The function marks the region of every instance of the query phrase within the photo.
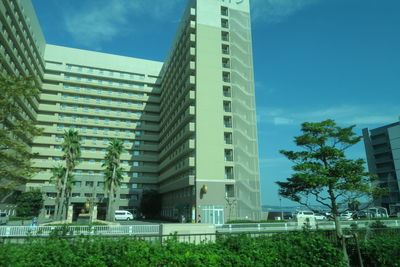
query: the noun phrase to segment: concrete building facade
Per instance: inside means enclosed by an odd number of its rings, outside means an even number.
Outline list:
[[[363,135],[367,158],[369,171],[379,176],[376,182],[377,186],[388,189],[388,195],[382,197],[376,200],[376,205],[385,207],[390,214],[395,214],[400,212],[400,184],[399,180],[400,176],[400,122],[396,122],[379,128],[368,130],[367,128],[363,130]]]
[[[74,172],[75,182],[72,190],[71,201],[77,214],[88,198],[97,202],[100,217],[104,213],[106,200],[101,166],[109,140],[114,137],[122,139],[126,147],[121,160],[125,171],[123,183],[117,193],[117,208],[132,210],[138,208],[143,190],[156,189],[162,199],[162,217],[179,218],[182,214],[189,220],[196,220],[200,214],[203,222],[221,224],[230,219],[259,219],[261,215],[257,139],[249,0],[220,1],[216,0],[190,0],[182,18],[174,40],[165,63],[45,44],[44,37],[35,46],[40,55],[42,74],[30,73],[40,79],[42,92],[33,117],[44,130],[43,135],[35,139],[32,150],[39,154],[34,163],[41,170],[27,186],[40,188],[46,195],[46,214],[50,216],[54,212],[55,188],[50,182],[52,168],[62,162],[61,146],[63,133],[67,129],[77,129],[81,135],[82,151],[82,160]],[[38,36],[42,36],[31,5],[25,21],[35,21],[33,31],[38,31]],[[9,1],[21,9],[26,1]]]

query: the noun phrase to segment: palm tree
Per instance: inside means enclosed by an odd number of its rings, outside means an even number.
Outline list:
[[[58,211],[58,219],[61,220],[65,219],[66,211],[67,210],[66,203],[65,195],[67,190],[68,178],[71,174],[76,166],[79,162],[79,159],[81,155],[80,146],[80,138],[78,132],[70,129],[64,133],[64,140],[62,144],[62,150],[64,153],[63,158],[66,163],[66,168],[63,182],[62,183],[61,196],[60,203],[60,207]]]
[[[123,176],[123,169],[120,165],[120,157],[124,150],[123,142],[118,139],[112,139],[109,144],[107,148],[107,153],[105,157],[104,162],[102,166],[105,167],[104,174],[105,184],[105,188],[109,195],[108,200],[107,221],[114,221],[113,210],[114,195],[121,183]]]
[[[60,164],[56,165],[58,166],[54,166],[54,168],[52,170],[52,176],[50,179],[50,183],[52,183],[55,185],[57,194],[56,197],[55,206],[55,210],[54,214],[55,218],[58,214],[58,213],[60,202],[60,196],[61,194],[63,177],[65,176],[65,167]]]
[[[60,197],[63,186],[63,180],[65,176],[66,172],[66,168],[63,165],[59,164],[53,168],[52,171],[52,176],[50,179],[50,183],[52,183],[55,185],[57,194],[56,197],[56,202],[54,216],[57,216],[60,208]],[[71,192],[72,188],[73,177],[71,173],[69,173],[67,183],[66,191]]]

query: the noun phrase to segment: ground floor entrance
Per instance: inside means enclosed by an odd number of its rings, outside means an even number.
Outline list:
[[[202,222],[205,223],[209,223],[217,225],[221,225],[224,224],[224,208],[223,206],[213,205],[203,205],[205,206],[200,206],[200,214],[202,218]]]

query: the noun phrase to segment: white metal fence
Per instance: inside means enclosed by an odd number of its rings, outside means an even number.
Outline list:
[[[0,226],[0,237],[16,237],[39,236],[48,236],[53,232],[58,230],[59,231],[70,236],[89,235],[111,236],[142,235],[159,235],[161,226],[157,224],[152,225],[142,225],[92,226],[70,226],[66,227],[60,226]],[[305,226],[296,222],[282,222],[278,223],[263,223],[241,224],[226,224],[217,226],[217,232],[222,233],[255,232],[275,232],[300,230]],[[362,220],[358,221],[340,221],[343,229],[353,227],[350,225],[355,224],[359,228],[363,228],[367,227],[372,223],[377,221],[369,220]],[[317,221],[315,225],[311,224],[311,228],[316,229],[335,229],[334,221]],[[400,227],[400,220],[380,220],[388,227]]]
[[[60,226],[0,226],[0,237],[15,237],[38,236],[49,236],[52,232],[56,231],[65,232],[63,233],[72,236],[87,235],[117,236],[130,235],[158,235],[160,232],[160,225],[128,225],[110,226],[70,226],[66,227]]]
[[[297,222],[281,222],[279,223],[263,223],[241,224],[225,224],[217,227],[217,231],[223,233],[229,232],[233,233],[238,232],[246,232],[269,231],[273,232],[286,231],[290,231],[299,230],[303,229],[304,225]],[[372,223],[377,221],[371,220],[360,220],[358,221],[341,221],[341,225],[344,229],[353,227],[350,225],[355,224],[359,228],[363,228],[367,227]],[[335,229],[334,221],[318,221],[314,224],[310,225],[312,229]],[[380,221],[388,227],[400,227],[400,220],[382,220]]]

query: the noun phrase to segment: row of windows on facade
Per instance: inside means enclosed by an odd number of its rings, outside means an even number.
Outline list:
[[[141,178],[148,177],[150,178],[157,177],[157,175],[156,173],[146,172],[123,172],[122,174],[124,178],[129,178],[127,177],[136,178]],[[102,177],[104,176],[104,172],[100,171],[88,170],[88,171],[77,169],[79,170],[75,170],[74,172],[76,176],[91,176]],[[41,174],[43,174],[47,171],[42,171]],[[51,172],[51,170],[46,170],[49,172]]]
[[[113,96],[117,96],[121,97],[125,99],[127,97],[131,98],[132,97],[142,98],[148,95],[147,94],[147,93],[142,92],[138,92],[121,90],[110,89],[106,89],[91,87],[86,87],[78,85],[63,84],[63,89],[67,91],[81,92],[90,94],[107,95]]]
[[[148,95],[147,94],[147,93],[140,92],[136,92],[120,90],[106,89],[91,87],[86,87],[78,85],[72,85],[64,83],[63,85],[63,89],[66,90],[72,90],[76,92],[83,92],[92,94],[95,93],[100,95],[104,94],[105,95],[114,95],[126,98],[127,97],[133,97],[142,98]]]
[[[117,85],[121,87],[127,87],[132,88],[132,87],[144,89],[145,88],[145,84],[139,83],[134,83],[118,82],[111,80],[105,80],[88,77],[78,76],[69,75],[65,74],[63,79],[69,80],[73,80],[81,82],[98,83],[96,84],[113,85],[111,86]],[[146,88],[150,89],[159,90],[160,90],[160,86],[158,85],[154,85],[146,84]]]
[[[117,119],[117,120],[112,119],[108,118],[93,117],[83,116],[73,115],[59,114],[58,117],[59,121],[70,120],[68,121],[75,122],[89,123],[100,124],[107,124],[105,125],[112,123],[117,126],[121,126],[124,122],[126,127],[131,127],[133,122],[129,120],[125,120],[127,121]],[[139,117],[143,114],[141,112],[137,112],[134,114],[138,117]],[[122,116],[122,112],[118,115],[118,113],[115,115],[120,116]],[[136,123],[139,121],[135,121]],[[138,127],[137,123],[136,126]],[[151,124],[150,122],[149,125]]]
[[[127,78],[131,79],[135,79],[144,80],[145,78],[145,74],[132,73],[120,72],[113,70],[107,70],[90,67],[85,67],[76,65],[66,64],[66,70],[73,71],[82,72],[86,72],[92,74],[107,75],[111,77]],[[159,77],[150,75],[147,77],[155,79],[161,78]]]
[[[73,130],[77,130],[80,133],[87,133],[98,134],[100,133],[106,135],[114,135],[118,136],[123,133],[127,136],[129,136],[133,134],[138,137],[142,135],[142,131],[133,131],[127,130],[113,129],[105,128],[89,127],[84,126],[82,127],[71,125],[67,127],[61,124],[60,124],[58,125],[57,126],[57,131],[63,131],[67,129]],[[139,124],[136,124],[137,127],[141,125],[139,121]],[[127,124],[128,127],[131,124]]]
[[[91,144],[97,144],[97,142],[101,143],[104,145],[108,145],[111,139],[105,138],[90,137],[90,138],[84,136],[80,138],[80,143],[85,145],[86,141],[93,143]],[[139,140],[134,140],[133,142],[130,140],[123,140],[123,144],[126,146],[130,146],[132,145],[136,147],[138,147],[141,145],[141,141]],[[55,141],[58,142],[63,142],[64,140],[64,139],[63,135],[56,135],[55,137]]]
[[[133,150],[125,150],[121,153],[124,155],[125,154],[130,154],[134,156],[139,156],[143,155],[150,156],[158,156],[158,153],[153,151]],[[101,153],[105,153],[107,152],[105,148],[98,148],[92,147],[88,148],[83,146],[80,148],[81,152]],[[57,145],[53,148],[57,151],[61,151],[62,149],[63,148],[59,145]],[[142,142],[140,141],[135,141],[134,144],[138,147],[140,146]]]
[[[104,198],[105,196],[105,194],[101,194],[85,193],[71,193],[71,197],[73,198],[78,197],[83,197],[90,198],[95,196],[97,198]],[[120,194],[119,197],[120,200],[137,200],[139,199],[137,194]],[[48,193],[46,194],[48,198],[53,199],[57,197],[57,194],[55,193]],[[116,195],[115,196],[116,198]]]
[[[128,166],[130,165],[136,167],[144,166],[145,167],[152,167],[156,168],[158,167],[158,163],[154,162],[135,161],[132,162],[128,161],[121,161],[121,165],[124,166]],[[80,164],[86,164],[84,163],[93,164],[101,164],[105,161],[104,160],[96,159],[85,159],[85,160],[80,162]],[[49,160],[52,160],[56,162],[60,162],[61,161],[61,157],[50,157]],[[82,174],[82,172],[78,173],[81,174]]]
[[[142,108],[144,105],[144,103],[140,102],[125,101],[100,98],[93,98],[85,96],[73,95],[71,96],[67,94],[63,94],[62,99],[66,100],[70,99],[76,101],[81,101],[90,102],[94,101],[98,104],[106,104],[109,106],[113,106],[111,105],[115,104],[119,106],[123,105],[127,105],[128,107],[132,107],[133,104],[137,108]],[[76,110],[79,108],[86,112],[92,111],[92,110],[98,113],[98,112],[103,111],[109,114],[110,114],[111,110],[110,109],[92,108],[85,106],[73,105],[72,108]],[[65,109],[68,108],[68,104],[61,104],[61,109]],[[159,106],[154,106],[157,107]],[[117,109],[116,112],[118,111]]]

